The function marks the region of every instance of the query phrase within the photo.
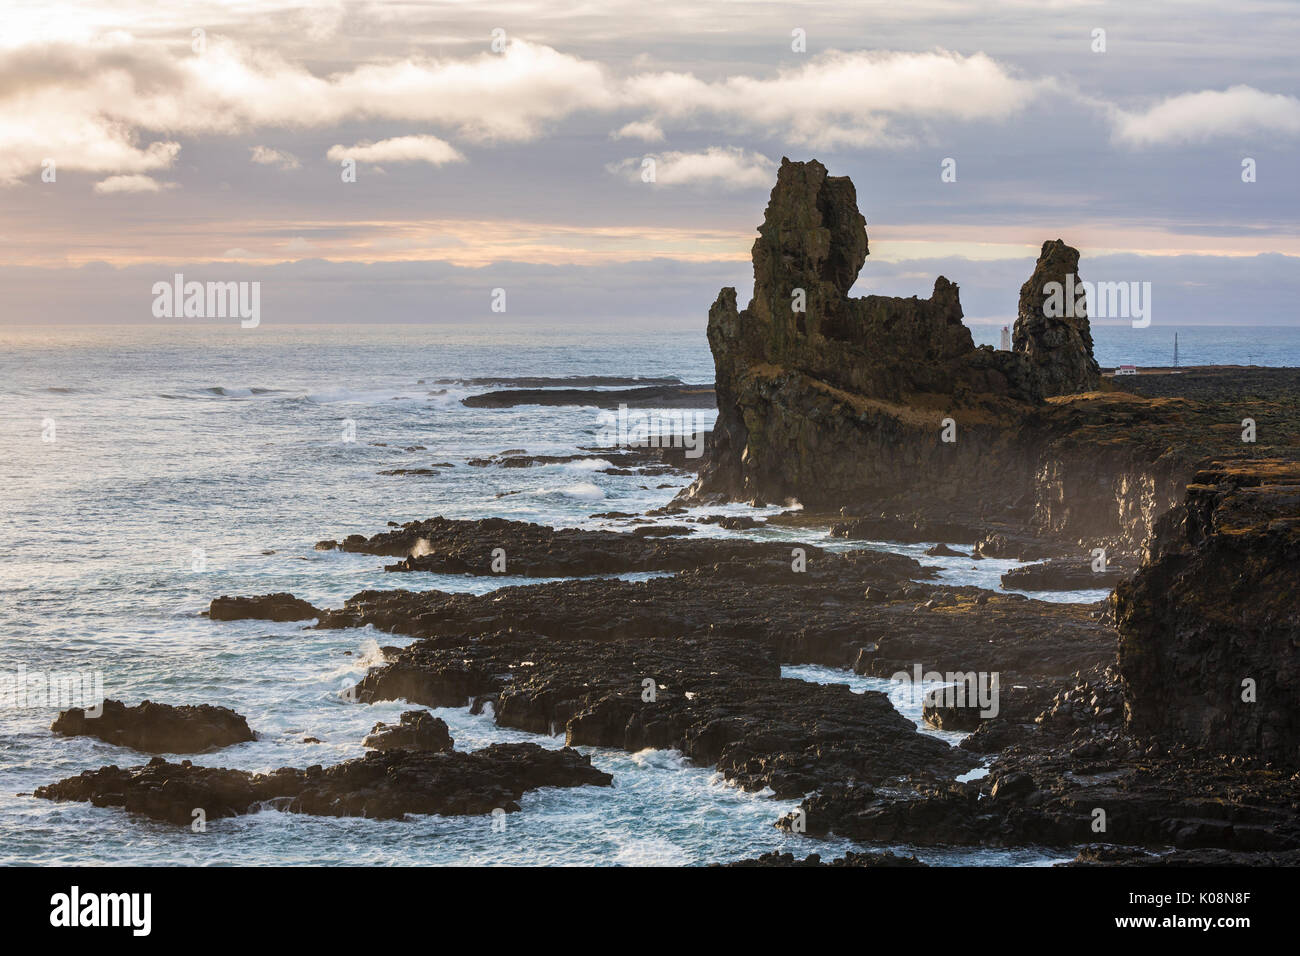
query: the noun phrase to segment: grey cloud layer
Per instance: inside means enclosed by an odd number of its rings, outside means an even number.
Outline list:
[[[75,269],[0,269],[10,305],[9,318],[34,324],[51,317],[89,323],[159,323],[150,315],[153,282],[170,281],[177,270],[189,281],[261,281],[263,326],[329,322],[482,322],[486,324],[520,321],[701,327],[709,305],[724,284],[737,287],[743,303],[752,290],[752,275],[745,263],[686,263],[658,260],[595,267],[545,266],[508,262],[471,270],[434,262],[357,264],[307,260],[264,267],[232,267],[225,263],[136,266],[118,269],[97,264]],[[1089,281],[1151,282],[1154,327],[1177,325],[1295,325],[1293,303],[1300,299],[1300,260],[1285,256],[1231,257],[1084,256],[1079,274]],[[942,274],[959,284],[967,322],[1013,322],[1019,288],[1033,270],[1033,256],[1023,258],[976,262],[959,258],[923,259],[894,263],[868,261],[852,294],[929,295],[935,277]],[[492,293],[497,287],[507,290],[507,313],[492,312]],[[222,319],[175,319],[166,322],[177,327],[219,325]]]

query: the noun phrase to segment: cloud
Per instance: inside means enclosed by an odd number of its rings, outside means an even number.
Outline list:
[[[135,174],[111,176],[94,184],[94,192],[102,194],[131,193],[155,193],[168,189],[175,188],[176,183],[160,182],[148,176]]]
[[[956,120],[970,122],[1005,120],[1024,108],[1052,82],[1018,79],[984,53],[968,56],[939,50],[931,52],[829,52],[800,67],[783,69],[770,78],[739,75],[708,83],[688,73],[641,74],[628,80],[626,98],[650,110],[645,122],[660,127],[677,124],[759,133],[814,148],[903,145],[914,140],[932,120]]]
[[[1115,111],[1115,139],[1134,146],[1202,142],[1226,136],[1246,136],[1259,134],[1293,136],[1300,134],[1300,99],[1291,96],[1267,93],[1246,85],[1237,85],[1221,91],[1208,90],[1168,97],[1145,111]]]
[[[297,169],[301,167],[301,163],[297,157],[288,152],[261,145],[257,145],[250,148],[252,162],[261,165],[273,166],[284,170]]]
[[[661,142],[665,138],[663,130],[653,122],[643,121],[634,121],[626,124],[610,135],[613,139],[637,139],[649,142]]]
[[[654,183],[666,186],[689,185],[716,185],[726,189],[769,187],[775,176],[776,162],[761,154],[734,147],[710,147],[701,152],[666,152],[648,157],[654,161]],[[606,167],[609,171],[635,182],[641,182],[646,162],[641,158],[629,158]]]
[[[87,44],[55,43],[0,51],[0,182],[12,182],[39,169],[42,160],[53,157],[60,168],[117,174],[142,173],[170,167],[180,149],[175,136],[238,135],[256,129],[327,127],[351,121],[391,120],[445,128],[472,142],[521,141],[539,136],[549,124],[580,111],[611,109],[615,104],[612,85],[602,65],[515,38],[502,54],[487,52],[461,59],[406,58],[365,65],[322,77],[271,52],[254,50],[210,33],[203,53],[180,54],[115,33]],[[167,137],[143,146],[137,144],[145,132]]]
[[[315,248],[313,243],[300,236],[292,239],[287,242],[285,247],[288,252],[295,253],[307,252]]]
[[[388,139],[373,143],[363,142],[350,147],[335,145],[328,150],[327,158],[334,162],[350,159],[371,164],[383,162],[397,163],[424,162],[439,166],[449,163],[465,161],[465,157],[447,142],[431,135],[413,135]]]

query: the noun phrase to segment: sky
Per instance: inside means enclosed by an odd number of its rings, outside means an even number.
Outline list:
[[[6,0],[0,37],[0,279],[6,291],[0,324],[154,323],[152,286],[173,280],[261,283],[261,322],[571,321],[646,327],[701,327],[720,286],[752,290],[749,252],[781,158],[816,159],[855,182],[872,249],[854,293],[927,296],[940,273],[959,284],[968,323],[1008,323],[1042,241],[1061,237],[1082,251],[1082,279],[1150,283],[1153,324],[1300,325],[1300,70],[1300,6],[1292,0],[1225,2],[777,2],[280,2],[160,4],[135,0]]]

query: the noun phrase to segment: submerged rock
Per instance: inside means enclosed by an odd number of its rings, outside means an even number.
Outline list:
[[[83,708],[73,708],[61,713],[50,727],[53,732],[67,736],[94,736],[109,743],[151,753],[198,753],[256,739],[245,718],[229,708],[205,704],[176,706],[145,701],[131,708],[116,700],[104,700],[101,716],[89,716]]]

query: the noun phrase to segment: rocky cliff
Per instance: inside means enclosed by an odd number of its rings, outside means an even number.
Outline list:
[[[828,175],[821,163],[783,161],[753,249],[754,293],[746,308],[739,309],[735,289],[724,288],[709,312],[708,334],[715,360],[718,413],[712,450],[695,483],[681,495],[685,503],[727,500],[798,501],[811,511],[863,516],[878,528],[965,524],[969,528],[1009,527],[1052,539],[1064,548],[1140,547],[1160,515],[1177,504],[1196,469],[1213,460],[1259,453],[1264,446],[1243,446],[1238,434],[1241,415],[1212,402],[1130,395],[1102,385],[1082,297],[1063,307],[1078,284],[1079,253],[1059,239],[1045,242],[1031,278],[1022,286],[1011,352],[975,346],[962,317],[958,286],[940,275],[929,299],[847,295],[869,253],[866,226],[849,179]]]
[[[1114,595],[1119,636],[1119,669],[1125,685],[1127,722],[1135,733],[1222,753],[1300,766],[1300,462],[1276,461],[1218,464],[1197,474],[1184,503],[1160,518],[1144,567],[1131,581],[1121,582]]]
[[[735,289],[724,288],[709,313],[708,335],[715,358],[719,413],[714,453],[690,495],[775,500],[791,496],[811,505],[877,504],[919,493],[940,502],[969,504],[970,476],[1003,490],[992,510],[1026,507],[1036,449],[1017,434],[1024,420],[1069,382],[1081,389],[1097,383],[1086,319],[1052,320],[1025,298],[1013,352],[976,347],[964,323],[957,285],[940,275],[929,299],[847,295],[868,255],[868,238],[851,181],[828,175],[822,163],[783,161],[753,250],[754,294],[747,307],[739,311]],[[1046,244],[1036,277],[1060,276],[1077,265],[1078,252],[1059,242]]]

